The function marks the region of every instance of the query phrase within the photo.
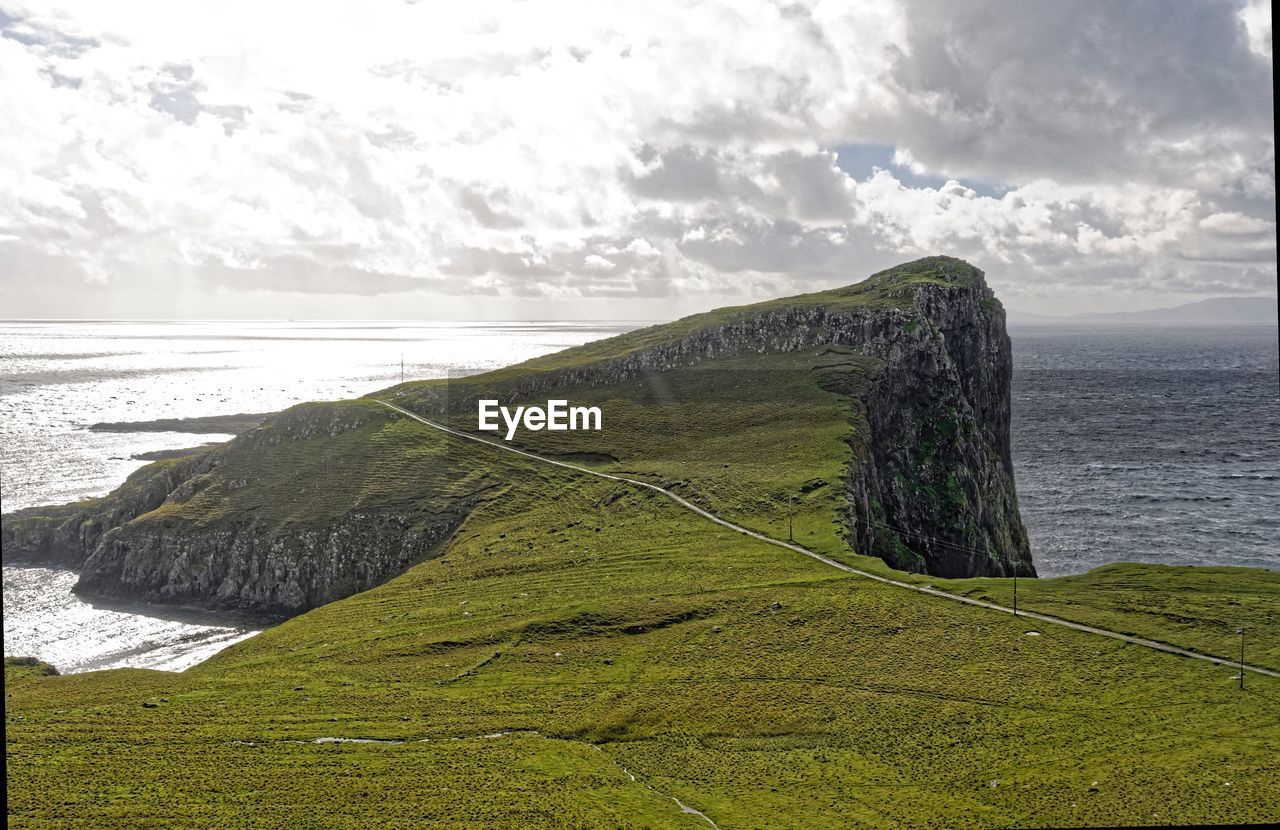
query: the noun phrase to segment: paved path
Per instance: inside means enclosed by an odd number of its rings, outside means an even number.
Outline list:
[[[781,541],[724,520],[674,493],[648,482],[610,474],[522,450],[446,426],[384,401],[378,401],[387,407],[428,426],[448,434],[542,462],[601,478],[652,490],[709,520],[743,535],[802,554],[836,569],[915,592],[1000,612],[1014,614],[1014,609],[995,603],[954,594],[929,586],[913,584],[852,567],[793,543]],[[1159,651],[1240,669],[1240,662],[1184,649],[1164,643],[1020,609],[1016,616],[1103,636]],[[1272,677],[1280,677],[1280,672],[1245,663],[1245,670]]]

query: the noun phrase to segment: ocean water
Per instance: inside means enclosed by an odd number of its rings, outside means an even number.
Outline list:
[[[1276,329],[1268,327],[1176,328],[1069,328],[1055,327],[1011,327],[1015,369],[1013,388],[1013,455],[1020,505],[1038,572],[1043,576],[1078,573],[1111,561],[1138,561],[1185,565],[1240,565],[1280,570],[1280,404]]]
[[[138,453],[195,446],[233,436],[163,432],[112,433],[88,431],[93,423],[275,411],[303,401],[355,397],[399,382],[402,362],[407,379],[454,376],[487,370],[625,331],[636,324],[560,323],[451,324],[336,322],[49,322],[0,322],[0,498],[5,512],[35,505],[54,504],[105,494],[145,462],[132,458]],[[254,627],[160,609],[132,608],[128,611],[85,603],[70,592],[77,578],[70,571],[6,566],[3,570],[4,654],[40,656],[65,672],[126,666],[181,670],[254,633]]]
[[[1015,357],[1013,451],[1022,510],[1041,575],[1076,573],[1114,560],[1280,567],[1280,392],[1277,388],[1276,332],[1265,327],[1185,330],[1024,327],[1011,330]],[[302,401],[354,397],[398,382],[403,358],[407,378],[441,377],[482,371],[622,332],[636,324],[452,324],[325,322],[0,323],[0,493],[5,511],[105,494],[142,463],[131,456],[145,451],[194,446],[230,436],[171,433],[98,433],[85,429],[91,423],[273,411]],[[67,672],[125,665],[180,670],[251,634],[254,628],[149,608],[103,608],[73,596],[74,573],[45,568],[4,567],[4,654],[35,654]]]
[[[402,358],[406,379],[436,378],[488,370],[634,328],[636,324],[512,323],[226,322],[0,322],[0,470],[0,494],[6,512],[28,506],[64,502],[106,492],[141,464],[130,456],[140,452],[187,447],[228,439],[230,435],[89,432],[84,427],[97,423],[276,411],[301,402],[355,397],[399,382]]]

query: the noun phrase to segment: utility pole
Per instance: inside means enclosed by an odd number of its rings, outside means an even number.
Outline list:
[[[400,383],[403,384],[405,380],[404,369],[404,357],[402,352],[400,359]]]
[[[794,494],[789,495],[788,510],[788,541],[790,542],[794,541],[793,536],[793,516]]]
[[[1017,567],[1015,563],[1013,567],[1013,613],[1015,617],[1018,615],[1017,582]]]
[[[1239,690],[1244,690],[1245,686],[1244,682],[1245,670],[1244,652],[1245,644],[1244,640],[1245,630],[1244,626],[1237,629],[1237,633],[1240,634],[1240,650],[1238,686]]]

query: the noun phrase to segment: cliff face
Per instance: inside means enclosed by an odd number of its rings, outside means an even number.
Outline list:
[[[109,531],[159,507],[178,488],[186,482],[216,466],[219,451],[215,449],[194,455],[150,464],[134,472],[121,487],[104,497],[65,505],[33,507],[5,515],[0,527],[4,563],[9,564],[39,564],[78,570]]]
[[[1034,575],[1026,534],[1018,512],[1009,447],[1011,355],[1002,308],[977,270],[959,260],[937,257],[900,266],[847,289],[721,312],[618,338],[619,352],[541,371],[535,364],[491,384],[483,377],[450,384],[395,387],[384,397],[435,418],[473,409],[477,390],[508,403],[567,388],[605,386],[719,358],[837,348],[866,356],[867,372],[826,376],[820,383],[851,398],[852,453],[845,477],[848,541],[853,550],[880,557],[897,568],[943,576]],[[297,406],[211,452],[146,466],[108,497],[56,508],[36,508],[3,517],[4,561],[40,561],[82,570],[78,591],[95,596],[229,608],[275,616],[291,615],[373,586],[442,551],[444,543],[488,490],[500,485],[462,452],[418,460],[423,439],[389,409],[368,401]]]
[[[852,544],[856,550],[881,557],[894,567],[946,577],[1035,575],[1025,530],[1018,509],[1010,451],[1010,385],[1013,362],[1002,309],[984,284],[952,289],[930,286],[915,290],[918,324],[893,327],[874,343],[884,363],[861,398],[868,435],[847,480]]]
[[[1010,451],[1010,393],[1012,358],[1003,309],[978,269],[950,257],[931,257],[878,274],[856,287],[868,300],[850,303],[838,292],[762,309],[749,307],[674,340],[590,365],[541,373],[508,385],[496,396],[505,403],[533,399],[552,390],[616,384],[647,375],[718,358],[839,346],[876,359],[879,368],[866,379],[829,378],[830,387],[855,398],[853,460],[846,479],[850,546],[857,552],[881,557],[895,568],[947,577],[1035,575],[1026,533],[1019,514]],[[428,415],[439,418],[462,397],[455,391],[404,402]],[[461,409],[475,411],[469,397]]]
[[[438,553],[484,490],[450,492],[447,483],[434,488],[431,475],[403,456],[399,444],[388,444],[382,431],[398,420],[383,406],[367,403],[312,405],[291,409],[230,443],[200,454],[145,466],[109,496],[65,506],[24,510],[3,517],[4,562],[52,564],[81,571],[75,591],[85,596],[233,610],[271,618],[287,617],[369,588]],[[415,482],[437,492],[436,497],[415,497],[410,488]],[[376,488],[390,480],[395,494],[381,495]]]
[[[240,610],[270,617],[287,617],[377,585],[436,553],[464,516],[460,513],[423,519],[407,510],[357,511],[316,528],[287,528],[282,532],[248,520],[231,527],[207,529],[148,523],[127,524],[110,532],[84,562],[76,591],[85,595]]]

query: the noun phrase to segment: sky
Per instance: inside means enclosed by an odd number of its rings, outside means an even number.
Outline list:
[[[469,2],[464,3],[0,2],[0,318],[668,319],[698,310],[851,284],[882,268],[925,255],[950,254],[977,264],[1009,308],[1048,314],[1139,309],[1219,297],[1276,293],[1275,182],[1270,4],[1253,0],[794,2]]]

